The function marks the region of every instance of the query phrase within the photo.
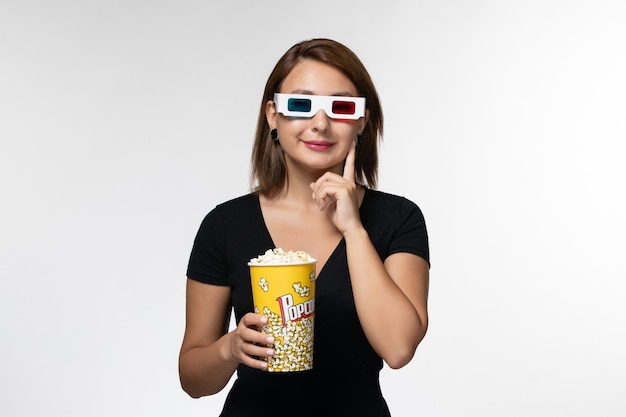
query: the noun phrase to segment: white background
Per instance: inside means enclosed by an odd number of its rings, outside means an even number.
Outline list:
[[[429,230],[432,256],[430,307],[431,326],[412,363],[399,371],[383,370],[383,389],[395,417],[625,416],[626,288],[624,199],[626,119],[626,4],[621,0],[465,1],[208,1],[0,0],[0,416],[210,416],[218,414],[226,393],[198,400],[187,397],[178,384],[177,357],[183,331],[185,270],[192,242],[202,217],[219,202],[248,192],[249,158],[262,91],[272,66],[289,46],[308,37],[330,37],[345,43],[361,57],[378,87],[386,117],[386,135],[381,151],[380,189],[409,197],[423,209]]]

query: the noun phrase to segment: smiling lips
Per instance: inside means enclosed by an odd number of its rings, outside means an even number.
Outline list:
[[[309,148],[315,150],[327,150],[331,148],[334,144],[334,143],[327,141],[304,141],[303,143]]]

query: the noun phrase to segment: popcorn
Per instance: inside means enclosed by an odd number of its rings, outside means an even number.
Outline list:
[[[275,355],[269,358],[265,358],[268,362],[268,372],[289,372],[307,370],[312,369],[313,359],[313,317],[302,318],[297,321],[288,321],[284,327],[281,317],[273,312],[267,307],[263,307],[263,313],[268,319],[268,323],[261,328],[264,332],[274,335],[275,339],[274,345]],[[255,309],[255,313],[259,313],[258,309]]]
[[[265,277],[263,277],[259,280],[258,284],[263,290],[264,292],[268,292],[269,290],[269,283]]]
[[[274,337],[275,356],[261,358],[268,363],[267,372],[292,372],[313,369],[313,350],[315,303],[316,260],[305,251],[285,251],[280,248],[273,248],[249,261],[254,311],[267,317],[268,321],[260,330]]]
[[[295,292],[302,297],[308,297],[310,292],[310,291],[309,287],[304,286],[303,288],[300,282],[297,282],[292,284],[292,288],[293,287]]]
[[[268,249],[263,255],[250,259],[249,265],[272,265],[289,264],[308,263],[317,261],[313,257],[306,252],[301,250],[297,251],[285,251],[281,248],[276,248],[274,249]]]

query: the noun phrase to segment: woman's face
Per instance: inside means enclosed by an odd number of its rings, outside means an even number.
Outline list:
[[[293,173],[293,169],[308,171],[314,176],[329,170],[341,174],[343,169],[343,163],[357,136],[361,134],[365,126],[367,115],[357,120],[341,120],[330,118],[321,108],[313,117],[297,118],[285,116],[277,112],[273,102],[269,101],[266,108],[266,115],[269,126],[278,130],[279,141],[284,152],[288,173]],[[331,96],[359,96],[356,87],[345,75],[333,67],[315,60],[304,60],[295,66],[282,83],[279,93]]]

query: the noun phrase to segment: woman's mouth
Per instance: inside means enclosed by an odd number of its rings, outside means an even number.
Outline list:
[[[334,143],[327,141],[304,141],[303,143],[310,149],[318,151],[322,151],[330,149],[334,144]]]

